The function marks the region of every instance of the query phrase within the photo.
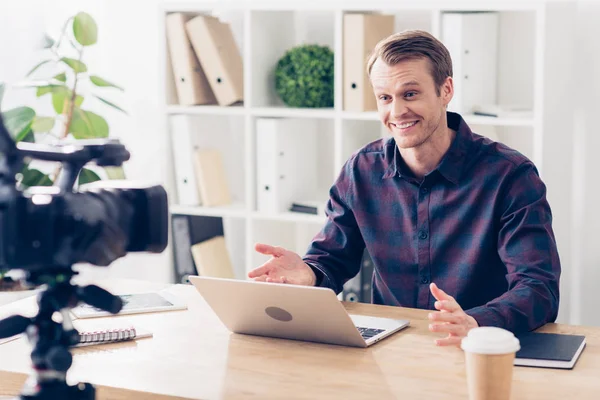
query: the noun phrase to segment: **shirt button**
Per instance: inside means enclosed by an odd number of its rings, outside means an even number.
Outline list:
[[[427,194],[429,191],[430,190],[426,187],[422,187],[421,189],[422,193]]]
[[[425,276],[421,277],[421,283],[423,284],[427,284],[429,283],[429,279]]]
[[[428,237],[428,233],[424,231],[420,231],[418,237],[423,240],[427,238]]]

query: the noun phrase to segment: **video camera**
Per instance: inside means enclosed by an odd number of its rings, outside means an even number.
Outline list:
[[[79,342],[78,332],[73,328],[68,310],[82,302],[113,313],[119,312],[122,307],[121,299],[94,285],[80,287],[71,283],[71,279],[76,273],[72,264],[85,262],[99,266],[106,266],[129,252],[161,252],[166,248],[168,239],[168,205],[166,191],[160,186],[135,185],[124,181],[99,181],[84,186],[75,191],[74,186],[82,168],[91,161],[100,166],[119,166],[130,158],[130,153],[116,140],[90,140],[53,146],[13,141],[0,116],[0,270],[22,270],[25,283],[33,286],[46,285],[38,297],[39,312],[35,317],[12,316],[0,322],[0,339],[25,332],[33,346],[32,357],[34,372],[23,389],[20,399],[94,399],[96,390],[90,384],[66,385],[66,373],[72,362],[72,357],[68,349]],[[19,188],[17,177],[28,159],[61,162],[61,171],[52,187]],[[55,313],[62,314],[62,322],[55,322]]]

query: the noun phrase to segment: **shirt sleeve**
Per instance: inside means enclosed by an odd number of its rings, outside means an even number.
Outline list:
[[[339,176],[329,192],[330,197],[326,209],[327,221],[321,230],[313,239],[303,259],[313,270],[317,278],[316,286],[329,287],[337,293],[342,292],[344,283],[359,273],[361,260],[365,245],[353,212],[348,204],[347,194],[353,184],[353,164],[355,159],[353,156],[344,166]]]
[[[552,226],[552,217],[550,207],[546,199],[546,187],[539,177],[536,169],[530,162],[526,162],[515,169],[510,178],[505,182],[504,193],[499,201],[499,213],[498,254],[506,266],[507,272],[508,291],[484,305],[467,310],[466,313],[474,317],[480,326],[498,326],[518,333],[533,330],[557,318],[559,303],[559,283],[561,268]]]

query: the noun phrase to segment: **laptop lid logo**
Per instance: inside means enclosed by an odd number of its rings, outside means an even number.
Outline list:
[[[265,313],[270,317],[276,320],[284,322],[288,322],[292,320],[293,318],[291,314],[285,310],[278,307],[268,307],[265,309]]]

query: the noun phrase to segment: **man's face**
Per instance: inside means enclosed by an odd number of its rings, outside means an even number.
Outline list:
[[[440,131],[440,128],[445,129],[445,108],[452,98],[453,90],[453,83],[450,77],[443,84],[438,95],[428,59],[423,58],[403,61],[393,66],[388,65],[380,59],[375,62],[371,71],[371,81],[377,101],[379,115],[382,122],[394,138],[398,147],[402,149],[415,148],[432,139],[434,133]]]

